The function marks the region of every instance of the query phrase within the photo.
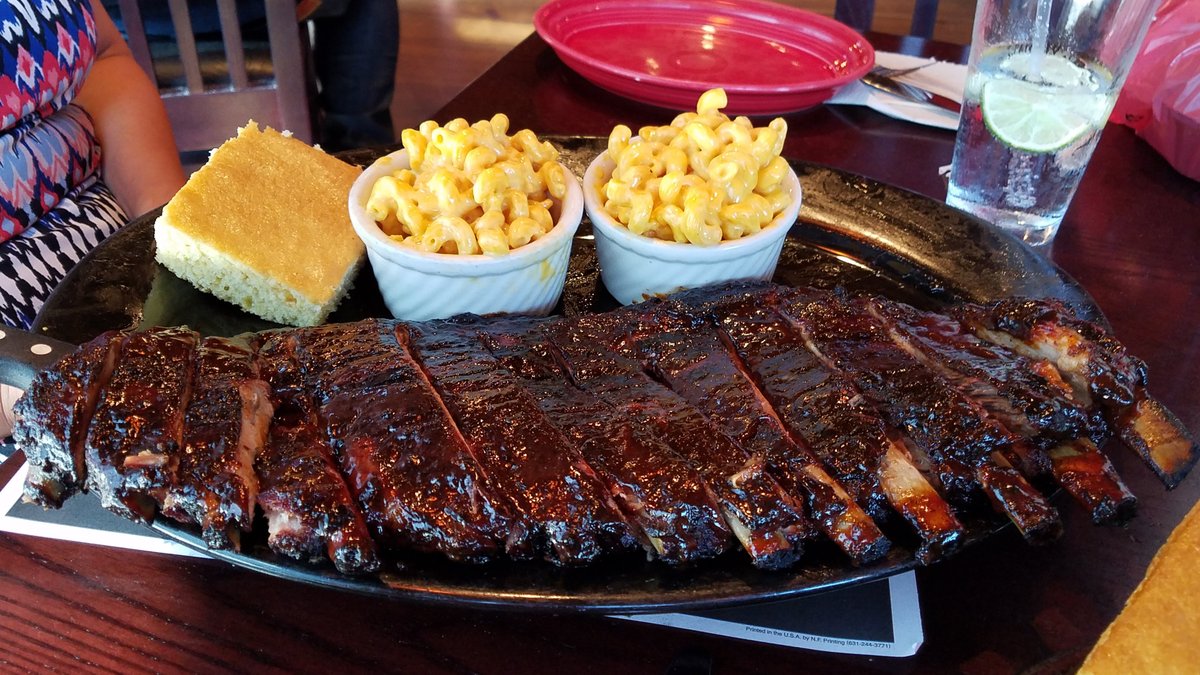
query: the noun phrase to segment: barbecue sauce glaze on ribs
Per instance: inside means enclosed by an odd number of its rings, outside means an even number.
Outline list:
[[[832,543],[854,565],[870,564],[887,554],[896,535],[916,542],[916,558],[927,563],[954,550],[965,535],[960,517],[987,509],[1008,518],[1031,542],[1053,538],[1060,528],[1057,512],[1038,487],[1060,485],[1099,522],[1120,522],[1132,515],[1136,502],[1097,446],[1115,434],[1140,455],[1169,488],[1179,483],[1199,452],[1185,428],[1147,392],[1145,366],[1102,330],[1052,301],[1008,300],[932,313],[880,298],[849,298],[839,293],[747,282],[697,289],[600,314],[567,318],[461,317],[422,324],[380,319],[229,338],[203,338],[181,327],[104,334],[38,376],[18,405],[14,437],[31,463],[24,496],[52,508],[79,490],[96,492],[104,506],[136,520],[166,517],[197,527],[211,547],[234,548],[261,523],[273,552],[305,561],[329,560],[342,574],[368,574],[412,552],[474,563],[506,558],[579,566],[635,549],[668,565],[688,565],[738,550],[765,570],[792,567],[820,540]]]

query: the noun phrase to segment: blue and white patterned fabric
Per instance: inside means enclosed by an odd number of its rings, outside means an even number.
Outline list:
[[[35,225],[0,246],[0,324],[23,328],[29,327],[49,294],[75,265],[103,240],[118,230],[127,219],[112,193],[103,182],[93,175],[65,197]]]
[[[0,323],[27,329],[45,298],[78,261],[126,220],[110,191],[97,179],[101,156],[91,119],[84,110],[71,104],[95,58],[96,28],[88,0],[0,0]]]

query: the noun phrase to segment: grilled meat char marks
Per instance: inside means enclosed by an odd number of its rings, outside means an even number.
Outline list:
[[[1004,347],[984,342],[952,318],[932,312],[922,312],[908,305],[876,298],[871,300],[868,310],[889,330],[896,333],[929,358],[973,381],[977,399],[1012,430],[1028,437],[1044,448],[1091,435],[1094,431],[1088,410],[1071,398],[1056,370],[1043,362],[1031,360]]]
[[[1011,352],[1002,346],[985,343],[948,316],[922,311],[900,303],[876,299],[865,301],[867,310],[884,325],[896,344],[932,368],[1034,447],[1028,453],[1036,458],[1032,474],[1049,473],[1088,510],[1097,523],[1127,520],[1133,513],[1137,502],[1108,460],[1086,436],[1094,432],[1088,411],[1070,398],[1068,388],[1052,365]]]
[[[316,560],[327,555],[338,570],[348,575],[376,571],[380,565],[375,545],[359,509],[331,455],[328,438],[317,417],[316,405],[304,386],[304,376],[296,351],[297,335],[291,332],[263,333],[256,345],[262,377],[270,384],[275,412],[267,439],[255,462],[260,484],[258,500],[268,523],[268,544],[274,552],[300,560]]]
[[[1127,446],[1135,451],[1168,488],[1176,487],[1200,457],[1200,448],[1175,416],[1148,393],[1146,366],[1096,324],[1078,318],[1060,303],[1052,300],[1006,299],[983,305],[966,304],[952,309],[951,314],[984,340],[1007,347],[1020,354],[1051,362],[1068,382],[1080,403],[1101,413]]]
[[[183,419],[192,383],[194,354],[199,337],[191,330],[176,328],[157,328],[146,332],[132,333],[123,338],[119,357],[103,392],[98,399],[84,445],[88,489],[96,492],[106,507],[128,518],[145,521],[152,519],[160,502],[174,482],[182,439]]]
[[[319,414],[332,440],[342,468],[374,534],[390,547],[441,553],[453,559],[480,562],[501,555],[510,517],[500,509],[496,500],[483,485],[481,473],[444,406],[406,349],[395,338],[395,321],[366,321],[348,326],[328,326],[302,330],[297,340],[308,377],[307,383],[320,403]]]
[[[273,413],[267,383],[258,377],[258,371],[248,342],[208,337],[201,341],[195,355],[191,391],[183,421],[182,450],[179,454],[175,480],[162,500],[162,513],[174,519],[199,525],[206,543],[212,548],[235,548],[240,532],[251,528],[257,498],[258,480],[254,472],[254,462],[264,443]]]
[[[754,282],[694,290],[605,314],[569,318],[469,317],[420,324],[381,320],[261,333],[241,339],[204,338],[179,327],[101,336],[35,378],[19,405],[15,436],[31,462],[25,498],[53,507],[76,490],[96,490],[105,506],[137,521],[161,514],[198,525],[210,547],[235,547],[257,510],[265,516],[268,545],[279,554],[303,560],[330,559],[341,573],[358,574],[379,570],[382,555],[428,551],[471,563],[506,557],[581,564],[640,543],[650,556],[673,565],[716,557],[740,543],[760,568],[787,567],[798,559],[806,539],[822,532],[862,565],[881,555],[889,542],[879,528],[897,512],[919,535],[918,559],[927,563],[958,544],[964,531],[946,498],[968,508],[985,496],[1031,539],[1055,533],[1057,514],[1029,482],[1056,480],[1090,509],[1096,522],[1120,521],[1134,502],[1095,443],[1113,428],[1172,486],[1191,468],[1198,452],[1184,428],[1146,392],[1144,367],[1097,327],[1074,317],[1053,302],[1015,301],[958,307],[954,319],[887,301]]]
[[[483,472],[487,486],[506,501],[512,513],[506,550],[514,558],[543,556],[565,566],[586,563],[633,539],[618,509],[570,439],[548,420],[536,401],[486,351],[471,327],[447,322],[397,325],[397,337],[413,353],[438,391]]]
[[[712,423],[745,448],[758,448],[783,487],[794,495],[807,498],[808,511],[818,528],[841,548],[856,565],[872,562],[886,554],[891,543],[845,489],[826,473],[819,460],[784,429],[775,412],[706,317],[696,317],[677,304],[651,302],[615,313],[620,322],[614,347],[639,360],[651,373],[707,416]]]
[[[938,494],[904,452],[891,441],[882,419],[847,378],[809,351],[801,335],[773,308],[780,302],[774,286],[748,282],[717,289],[700,289],[676,295],[672,302],[711,317],[790,433],[805,441],[830,474],[850,492],[873,517],[886,518],[888,504],[916,530],[921,541],[916,555],[926,563],[958,547],[964,530],[947,502]]]
[[[895,428],[901,429],[916,446],[933,460],[942,488],[957,501],[966,503],[981,490],[1029,539],[1053,538],[1062,531],[1058,513],[1014,466],[1026,460],[1019,456],[1018,438],[985,412],[982,407],[954,389],[942,377],[894,344],[881,326],[859,302],[830,302],[829,295],[800,290],[786,292],[782,311],[814,344],[816,349],[851,376],[857,386]]]
[[[644,431],[620,415],[616,408],[593,394],[575,387],[557,364],[544,337],[538,330],[539,322],[523,318],[492,321],[480,325],[480,338],[489,351],[537,400],[548,418],[576,442],[586,462],[593,467],[631,524],[631,530],[653,556],[669,564],[685,564],[717,556],[726,550],[734,537],[722,518],[715,498],[698,472],[672,452],[662,439]]]
[[[676,394],[648,376],[639,363],[603,347],[615,330],[612,314],[577,317],[572,320],[546,323],[544,329],[565,369],[577,386],[598,396],[615,407],[631,422],[664,438],[673,451],[699,471],[720,503],[727,523],[757,566],[775,568],[792,564],[801,553],[801,541],[809,535],[811,526],[804,514],[802,502],[786,493],[766,469],[766,463],[761,456],[754,456],[717,429],[697,410]]]
[[[853,414],[853,408],[840,405],[850,398],[835,376],[807,352],[757,293],[745,295],[731,289],[715,297],[699,292],[686,294],[674,299],[692,311],[715,316],[740,358],[755,377],[785,424],[797,431],[826,462],[829,470],[859,501],[867,512],[877,517],[886,511],[886,498],[879,487],[878,471],[884,439],[871,436],[870,432],[880,430],[877,419]]]
[[[13,441],[23,449],[30,468],[24,491],[25,500],[56,508],[66,499],[84,487],[86,476],[83,446],[97,400],[111,373],[122,341],[112,332],[101,335],[60,360],[56,365],[36,378],[14,408],[14,414],[23,421],[13,431]]]
[[[1018,351],[1041,350],[1038,355],[1054,362],[1085,405],[1098,404],[1118,410],[1132,404],[1137,397],[1137,390],[1146,386],[1146,366],[1093,324],[1081,320],[1055,300],[1007,299],[986,305],[962,305],[952,310],[952,315],[979,333],[987,334],[985,339],[1010,346]]]

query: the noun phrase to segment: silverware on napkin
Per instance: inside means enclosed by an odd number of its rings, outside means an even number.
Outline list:
[[[861,81],[865,84],[879,90],[918,103],[924,103],[934,105],[958,114],[961,114],[961,104],[952,99],[899,80],[892,76],[873,70],[862,77]]]

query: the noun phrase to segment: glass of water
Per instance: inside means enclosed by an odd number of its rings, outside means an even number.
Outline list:
[[[1051,243],[1093,152],[1160,0],[978,0],[964,101],[950,175],[947,203],[990,221],[1036,247]]]

